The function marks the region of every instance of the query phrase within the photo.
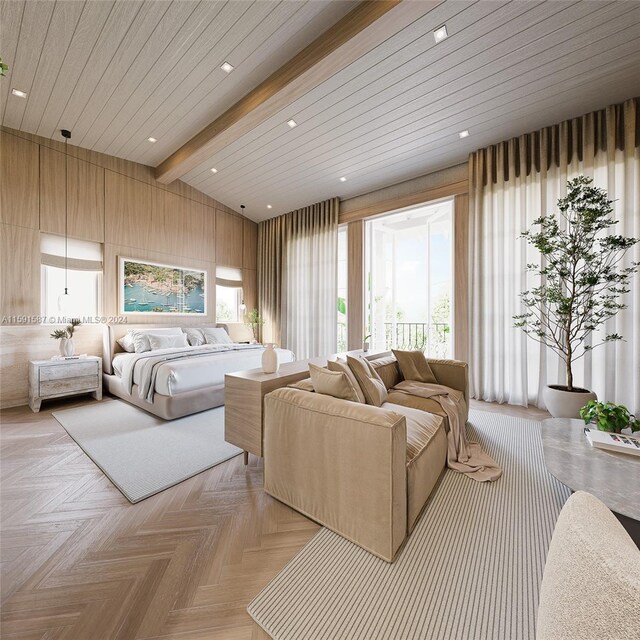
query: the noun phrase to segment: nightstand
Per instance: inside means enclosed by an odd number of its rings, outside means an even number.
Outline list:
[[[42,400],[89,393],[97,400],[102,400],[102,359],[95,356],[87,356],[82,358],[66,360],[45,360],[29,361],[29,406],[35,412],[39,411]]]

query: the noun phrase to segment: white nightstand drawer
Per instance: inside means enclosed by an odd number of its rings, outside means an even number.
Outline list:
[[[74,392],[93,391],[99,387],[99,379],[97,375],[69,378],[58,380],[53,380],[40,383],[39,390],[39,395],[43,397]]]
[[[98,372],[98,364],[95,360],[90,362],[66,363],[64,364],[48,366],[43,366],[39,368],[40,381],[57,380],[68,378],[76,378],[84,376],[97,376]]]

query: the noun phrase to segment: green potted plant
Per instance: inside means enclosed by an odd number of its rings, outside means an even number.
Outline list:
[[[529,336],[554,351],[566,364],[566,378],[563,384],[546,386],[543,397],[548,410],[555,417],[577,418],[581,407],[597,397],[591,391],[574,386],[572,365],[587,353],[600,346],[624,339],[616,333],[608,334],[595,344],[591,343],[593,332],[627,306],[619,299],[629,291],[627,287],[631,276],[637,269],[639,263],[632,262],[627,268],[619,265],[626,251],[637,243],[637,239],[606,233],[618,222],[612,218],[613,207],[604,190],[594,187],[590,178],[580,176],[567,182],[567,196],[558,200],[559,217],[565,222],[561,225],[556,215],[543,215],[534,221],[537,231],[526,231],[521,236],[541,253],[541,264],[529,264],[526,269],[539,277],[539,285],[520,294],[527,311],[514,317],[515,326],[521,328]]]
[[[264,321],[259,313],[258,309],[254,308],[247,313],[245,324],[251,327],[255,340],[259,340],[259,336],[261,328],[264,323]]]
[[[623,429],[629,428],[633,432],[640,431],[640,421],[635,418],[624,405],[619,405],[609,402],[599,402],[592,400],[580,409],[580,415],[586,424],[594,423],[598,430],[615,433],[621,433]]]
[[[72,357],[75,353],[75,347],[73,339],[74,333],[76,328],[81,325],[80,319],[71,319],[65,329],[56,329],[49,335],[53,338],[60,341],[59,349],[61,357]]]

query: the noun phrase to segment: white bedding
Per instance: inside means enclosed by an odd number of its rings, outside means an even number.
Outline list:
[[[264,348],[257,347],[238,351],[230,351],[218,352],[191,359],[169,361],[158,366],[155,382],[155,392],[166,396],[170,396],[207,387],[224,384],[224,374],[261,367],[261,359]],[[121,377],[125,366],[139,355],[134,353],[119,353],[114,356],[112,363],[114,373]],[[294,358],[292,351],[284,349],[276,349],[280,363],[292,362]],[[142,366],[137,362],[133,369],[133,383],[140,386]],[[176,349],[160,349],[152,354],[175,353]],[[183,350],[188,352],[190,347]]]

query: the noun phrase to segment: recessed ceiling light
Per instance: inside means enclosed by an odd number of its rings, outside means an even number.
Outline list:
[[[232,66],[229,62],[225,61],[220,67],[224,72],[229,73],[234,69],[233,64]]]
[[[464,130],[464,131],[459,132],[459,138],[462,139],[468,137],[470,134],[468,130]]]
[[[268,209],[272,209],[272,205],[268,204],[267,207]]]
[[[147,142],[153,143],[157,142],[157,139],[153,137],[149,137],[147,140],[149,141]]]
[[[25,98],[27,97],[27,93],[21,90],[15,88],[11,90],[12,95],[17,96],[15,97]]]
[[[293,128],[297,126],[296,120],[290,119],[287,123],[290,128]]]
[[[345,177],[340,177],[340,181],[343,182],[344,182],[348,179]]]
[[[215,168],[211,168],[211,172],[215,174],[216,173],[219,171]]]
[[[442,25],[442,26],[433,31],[434,38],[436,43],[438,43],[442,41],[448,37],[448,35],[447,30],[445,25]]]

